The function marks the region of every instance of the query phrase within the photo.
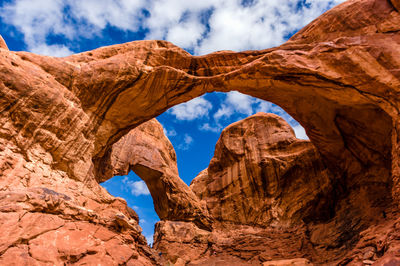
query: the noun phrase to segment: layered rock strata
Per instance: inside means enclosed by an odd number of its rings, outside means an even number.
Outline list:
[[[214,219],[213,230],[208,232],[183,219],[179,222],[163,221],[158,223],[155,230],[154,247],[162,252],[168,261],[194,265],[212,265],[224,262],[229,265],[280,265],[276,260],[305,258],[316,264],[337,264],[367,260],[374,261],[383,260],[382,256],[390,245],[397,246],[394,236],[398,235],[394,226],[397,222],[393,213],[384,213],[389,210],[390,197],[385,198],[376,184],[365,184],[352,191],[343,192],[336,178],[328,169],[321,159],[318,152],[310,141],[297,139],[292,128],[279,115],[259,113],[232,124],[223,130],[215,148],[215,152],[208,168],[203,171],[192,181],[190,188],[207,208],[210,217]],[[376,224],[389,224],[381,228],[375,228]],[[366,196],[367,190],[374,194]],[[384,230],[392,236],[385,235]],[[364,202],[367,197],[370,201]]]
[[[144,180],[151,194],[156,212],[161,220],[172,220],[193,222],[199,227],[203,229],[210,230],[212,221],[208,214],[208,210],[201,205],[199,199],[179,177],[175,151],[172,145],[164,133],[163,128],[155,118],[134,129],[112,146],[108,156],[104,156],[102,161],[97,163],[102,167],[97,174],[98,181],[106,180],[116,175],[127,175],[131,169],[140,177]]]
[[[201,200],[205,201],[211,216],[216,220],[246,225],[270,226],[276,224],[290,224],[311,217],[318,219],[329,217],[330,204],[334,204],[331,199],[333,178],[327,167],[323,164],[317,151],[309,141],[296,139],[293,129],[282,118],[273,114],[259,113],[231,125],[224,129],[215,147],[215,152],[208,168],[203,171],[192,181],[190,188]]]
[[[33,145],[23,153],[20,148],[0,139],[0,154],[2,158],[0,166],[0,226],[2,233],[0,237],[0,265],[62,265],[66,264],[90,265],[94,264],[107,265],[149,265],[162,264],[162,259],[147,244],[146,240],[141,234],[138,217],[134,210],[130,209],[123,199],[113,197],[94,180],[88,179],[81,182],[70,178],[66,172],[56,170],[51,166],[56,163],[53,157],[39,145]]]
[[[396,219],[400,195],[399,121],[400,17],[398,0],[349,0],[324,14],[296,34],[285,44],[271,49],[236,53],[227,51],[196,57],[167,42],[159,41],[143,41],[111,46],[63,58],[46,57],[25,52],[9,52],[5,43],[0,40],[0,190],[5,193],[40,194],[36,189],[43,188],[69,196],[77,207],[92,210],[108,209],[114,215],[104,215],[100,220],[116,219],[114,214],[121,209],[125,212],[123,220],[135,227],[136,222],[124,204],[117,208],[107,203],[117,201],[99,187],[97,175],[115,143],[132,129],[158,115],[173,106],[208,92],[236,90],[278,104],[302,124],[325,164],[334,176],[335,200],[342,209],[335,207],[335,219],[324,225],[313,219],[314,229],[322,233],[313,238],[320,245],[341,249],[350,249],[359,236],[359,232],[383,219]],[[29,237],[24,236],[0,251],[1,257],[11,254],[29,254]],[[138,257],[155,264],[155,259],[145,249],[144,241],[133,228],[134,241],[123,242],[137,246]],[[376,227],[375,233],[387,239],[392,234],[383,254],[396,254],[394,233],[385,233]],[[22,215],[19,208],[6,212],[0,229],[7,232],[9,215]],[[93,255],[91,251],[74,256],[81,259]],[[19,206],[18,199],[9,194],[14,201],[8,205]],[[379,241],[371,243],[380,251]],[[56,263],[63,255],[57,255],[52,263]],[[339,232],[356,232],[343,235]],[[383,212],[380,206],[388,206]],[[45,208],[43,214],[51,212]]]

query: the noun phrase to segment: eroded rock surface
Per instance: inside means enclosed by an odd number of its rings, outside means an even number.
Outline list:
[[[211,229],[212,220],[209,217],[207,209],[202,206],[198,198],[180,178],[178,172],[175,150],[165,134],[161,125],[156,119],[152,119],[131,131],[119,141],[113,145],[109,152],[108,156],[103,157],[103,160],[96,162],[97,168],[101,170],[96,175],[99,181],[106,180],[116,175],[127,175],[131,169],[144,180],[152,196],[154,204],[155,210],[161,220],[172,220],[194,222],[198,227],[209,230]]]
[[[297,139],[293,130],[286,121],[274,114],[259,113],[232,124],[223,130],[215,148],[215,152],[208,168],[203,171],[192,181],[190,188],[206,206],[210,215],[214,220],[212,232],[208,232],[185,220],[180,222],[164,221],[158,223],[155,230],[154,247],[162,252],[165,258],[173,263],[182,262],[192,265],[213,265],[223,261],[231,265],[262,265],[290,265],[295,262],[306,266],[309,260],[317,264],[353,262],[370,259],[374,261],[381,259],[383,249],[399,245],[392,240],[396,230],[393,225],[398,223],[393,220],[390,226],[374,228],[375,224],[385,224],[396,215],[392,213],[385,214],[391,201],[376,184],[366,184],[344,193],[340,184],[322,161],[316,149],[309,141]],[[383,232],[390,232],[390,237]],[[295,258],[308,258],[302,260]]]
[[[284,258],[300,258],[305,256],[312,259],[315,252],[307,232],[308,228],[304,220],[330,220],[334,211],[333,187],[334,177],[323,163],[317,151],[309,141],[297,139],[291,126],[279,116],[272,114],[259,113],[237,122],[224,129],[215,147],[215,152],[208,168],[203,171],[192,181],[190,188],[206,206],[211,217],[215,219],[213,231],[209,232],[200,229],[192,223],[167,221],[159,222],[155,228],[154,247],[162,252],[169,261],[176,263],[178,259],[191,265],[212,265],[222,261],[231,265],[260,265],[264,262]]]
[[[120,208],[126,219],[114,215],[121,210],[108,204],[117,200],[101,189],[98,182],[103,176],[96,176],[102,166],[96,163],[107,159],[114,144],[131,130],[173,106],[208,92],[236,90],[278,104],[302,124],[325,164],[335,178],[335,219],[321,223],[312,219],[309,223],[313,244],[324,249],[336,250],[340,255],[366,239],[356,242],[368,228],[375,228],[374,234],[368,244],[378,250],[374,258],[390,261],[397,255],[395,226],[400,195],[399,111],[400,65],[400,18],[398,0],[349,0],[319,17],[281,46],[265,50],[235,53],[227,51],[196,57],[167,42],[159,41],[143,41],[111,46],[63,58],[46,57],[25,52],[10,52],[4,43],[0,42],[0,189],[4,193],[20,193],[28,195],[32,189],[45,188],[60,194],[65,194],[79,207],[91,210],[107,210],[117,223],[136,225],[123,202]],[[11,244],[6,244],[0,253],[2,258],[23,254],[17,258],[35,259],[29,255],[32,238],[23,236]],[[139,260],[155,263],[155,257],[147,252],[137,229],[125,235],[134,237],[124,244],[135,243]],[[1,212],[10,218],[4,218],[0,229],[5,233],[8,229],[7,220],[21,222],[23,213],[15,209],[19,201],[15,200],[9,204],[12,211]],[[70,253],[81,260],[89,257],[94,251],[82,249]],[[52,257],[55,263],[68,252],[54,244],[54,250],[62,250]],[[388,223],[393,222],[388,232],[373,226],[382,223],[381,219]],[[350,260],[359,261],[363,258],[355,251]],[[41,215],[57,215],[45,208]],[[74,217],[72,222],[92,224]],[[109,214],[101,214],[101,220],[108,220]],[[100,225],[108,230],[118,230],[106,225]],[[386,244],[380,250],[381,236]],[[105,254],[99,249],[96,254]]]
[[[57,192],[51,189],[42,187],[31,187],[27,188],[15,188],[11,190],[5,190],[0,192],[1,205],[0,210],[0,225],[2,232],[0,239],[0,265],[63,265],[67,263],[83,265],[87,264],[116,265],[124,264],[131,265],[153,265],[161,259],[150,249],[141,233],[136,213],[127,206],[124,200],[110,196],[106,199],[94,201],[87,198],[83,202],[77,197]],[[67,187],[64,191],[71,189],[74,187]],[[88,195],[82,194],[81,199]]]
[[[329,209],[333,203],[331,198],[333,177],[321,160],[317,151],[309,141],[297,139],[291,126],[277,115],[271,114],[259,113],[231,125],[224,129],[216,145],[214,156],[211,161],[209,167],[193,180],[190,187],[200,199],[205,201],[211,216],[219,221],[228,221],[236,224],[267,226],[274,224],[279,225],[296,223],[311,216],[315,219],[329,217]]]

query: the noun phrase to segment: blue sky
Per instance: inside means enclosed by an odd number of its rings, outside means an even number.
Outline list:
[[[64,56],[97,48],[103,46],[144,39],[160,39],[170,41],[195,55],[201,55],[220,50],[229,50],[238,51],[269,48],[281,44],[297,31],[328,9],[344,1],[342,0],[173,0],[88,0],[83,1],[71,0],[15,0],[13,1],[0,1],[0,33],[8,44],[10,50],[17,51],[23,50],[45,55]],[[284,118],[294,127],[296,134],[299,138],[307,138],[302,127],[278,106],[235,92],[228,93],[212,93],[172,108],[158,117],[176,150],[180,176],[188,184],[202,170],[207,167],[214,151],[214,147],[222,129],[234,122],[260,111],[276,113]],[[133,172],[128,175],[115,177],[102,184],[113,195],[125,198],[129,206],[136,210],[139,216],[144,235],[152,242],[153,227],[158,218],[153,208],[152,201],[146,186]]]

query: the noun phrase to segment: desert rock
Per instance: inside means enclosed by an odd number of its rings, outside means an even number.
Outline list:
[[[77,209],[84,208],[83,213],[97,213],[100,227],[116,232],[121,245],[135,246],[135,252],[121,256],[139,263],[156,263],[157,259],[145,243],[133,214],[122,200],[113,198],[99,186],[98,182],[104,176],[96,176],[103,166],[97,163],[107,159],[114,144],[131,130],[176,105],[208,92],[236,90],[280,105],[301,124],[333,177],[335,210],[329,220],[316,220],[311,217],[307,224],[309,239],[324,255],[323,250],[330,250],[344,256],[343,263],[362,259],[365,246],[359,249],[357,245],[365,242],[364,235],[371,234],[368,245],[383,247],[373,260],[377,262],[396,255],[396,222],[400,200],[399,105],[398,89],[400,85],[400,16],[397,0],[349,0],[327,12],[312,22],[281,46],[260,51],[232,52],[227,51],[196,57],[166,41],[142,41],[110,46],[62,58],[47,57],[25,52],[8,51],[2,41],[0,52],[0,191],[13,202],[2,205],[0,229],[8,235],[12,235],[9,222],[19,223],[27,229],[14,228],[16,238],[2,239],[0,259],[23,254],[27,262],[38,261],[44,258],[38,253],[33,257],[26,255],[32,242],[38,247],[48,244],[43,238],[59,230],[66,234],[80,234],[92,225],[89,214],[67,216]],[[72,258],[79,260],[100,259],[105,247],[93,250],[89,247],[61,247],[60,241],[56,241],[48,258],[53,263]],[[40,208],[41,219],[53,219],[55,224],[32,236],[25,235],[32,227],[21,222],[26,210],[30,215]],[[55,201],[61,204],[71,198],[71,207],[54,210],[53,201],[42,188],[57,196]],[[119,264],[119,255],[113,256],[103,257]],[[94,243],[98,240],[87,236],[87,243]],[[65,222],[65,229],[54,227]],[[41,202],[37,208],[36,199]]]
[[[209,167],[193,180],[190,187],[200,199],[205,201],[211,216],[220,221],[228,221],[239,224],[266,226],[273,224],[291,224],[312,217],[318,220],[318,215],[323,216],[325,210],[329,210],[329,196],[332,191],[332,175],[322,162],[318,153],[309,141],[296,139],[293,129],[279,116],[272,114],[259,113],[235,123],[224,129],[216,145],[214,156],[211,161]]]
[[[155,210],[161,220],[193,221],[198,227],[206,229],[211,229],[212,220],[208,215],[207,209],[202,206],[199,199],[180,178],[178,172],[175,150],[168,139],[164,134],[162,126],[155,118],[133,129],[112,146],[108,156],[103,157],[103,160],[96,162],[97,168],[99,171],[96,175],[98,181],[106,180],[116,175],[127,175],[131,169],[136,173],[144,180],[148,187],[153,199]]]

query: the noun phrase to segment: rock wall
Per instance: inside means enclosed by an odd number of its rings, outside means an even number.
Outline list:
[[[389,245],[397,246],[396,242],[389,239],[384,231],[370,233],[366,239],[363,235],[372,230],[376,224],[391,224],[384,229],[396,235],[393,225],[398,223],[390,211],[390,184],[370,183],[344,189],[337,176],[333,175],[321,159],[316,149],[309,141],[297,139],[292,128],[279,115],[259,113],[232,124],[223,130],[215,148],[215,152],[208,168],[203,171],[192,181],[190,188],[207,208],[209,215],[214,220],[212,232],[208,232],[185,220],[180,222],[164,221],[158,223],[155,230],[154,247],[162,252],[167,260],[175,263],[179,261],[192,265],[210,265],[223,261],[229,265],[244,264],[259,265],[264,262],[282,259],[306,258],[317,264],[352,262],[361,262],[368,248],[371,261],[379,260]]]
[[[192,181],[190,188],[200,199],[205,201],[211,216],[218,221],[237,223],[235,224],[266,226],[298,223],[304,219],[322,220],[331,218],[334,204],[332,195],[334,177],[322,162],[318,153],[310,142],[297,139],[291,126],[277,115],[271,114],[259,113],[235,123],[224,129],[216,145],[214,155],[208,168],[202,172]]]
[[[106,161],[115,143],[132,129],[156,116],[171,107],[208,92],[236,90],[278,104],[304,126],[311,141],[334,177],[338,206],[351,206],[335,209],[341,223],[332,222],[339,231],[358,232],[374,222],[372,218],[384,202],[388,209],[381,213],[381,217],[395,217],[400,197],[399,100],[398,94],[400,71],[400,18],[398,0],[349,0],[324,14],[295,35],[285,44],[271,49],[236,53],[227,51],[196,57],[167,42],[161,41],[141,41],[106,47],[63,58],[46,57],[24,52],[9,52],[5,43],[0,40],[0,189],[12,202],[0,206],[6,210],[10,205],[11,211],[2,211],[1,231],[7,232],[9,220],[20,221],[25,212],[35,213],[35,196],[46,199],[38,207],[42,215],[56,215],[66,221],[92,223],[78,215],[68,216],[69,211],[53,214],[47,206],[53,201],[42,188],[49,189],[51,197],[66,195],[71,201],[59,196],[56,200],[99,213],[100,220],[129,225],[131,240],[121,240],[123,244],[134,245],[140,260],[155,263],[156,259],[147,248],[136,228],[137,222],[124,203],[108,195],[98,184],[102,166],[99,162]],[[16,241],[4,245],[0,253],[1,258],[15,254],[29,254],[31,238],[22,234]],[[79,255],[55,246],[51,264],[66,260],[67,253],[81,259],[94,255],[93,251],[79,251]],[[340,240],[335,247],[354,239],[354,236],[335,237]],[[329,236],[313,238],[320,246]],[[313,229],[327,233],[322,224]],[[29,203],[20,208],[20,197]],[[377,227],[374,232],[389,236]],[[52,228],[43,229],[49,234],[54,233]],[[96,254],[105,254],[109,257],[103,250],[96,250]],[[396,209],[390,205],[392,195]],[[102,222],[107,230],[114,228]],[[376,239],[375,250],[380,245]],[[115,213],[123,212],[123,218]],[[335,235],[335,230],[328,235]]]
[[[155,210],[161,220],[172,220],[193,222],[199,227],[203,229],[210,230],[212,221],[208,214],[208,211],[201,204],[198,198],[180,178],[178,172],[175,150],[168,139],[164,134],[162,125],[155,119],[153,119],[132,130],[125,136],[113,145],[108,156],[103,157],[103,160],[96,162],[100,169],[97,175],[98,181],[106,180],[116,175],[127,175],[131,169],[140,177],[144,180],[152,196]]]

